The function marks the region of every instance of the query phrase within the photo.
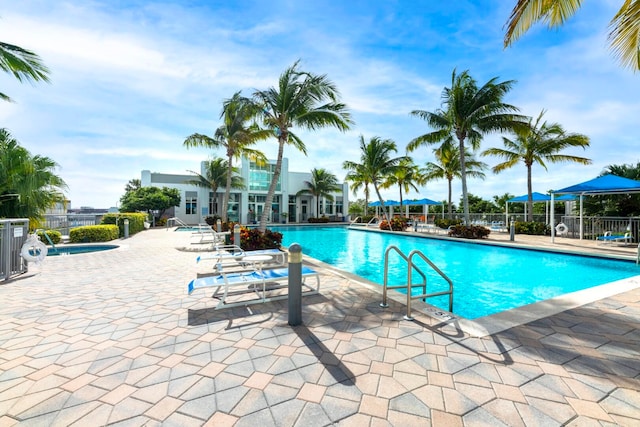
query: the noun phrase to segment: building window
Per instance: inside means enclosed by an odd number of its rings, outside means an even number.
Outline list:
[[[275,169],[275,165],[271,164],[259,166],[254,162],[250,162],[249,181],[249,190],[262,191],[268,191]],[[281,187],[280,182],[282,177],[279,177],[276,187],[276,191],[280,191]]]
[[[196,215],[197,213],[197,192],[190,191],[186,191],[188,192],[185,192],[185,214],[190,215]]]

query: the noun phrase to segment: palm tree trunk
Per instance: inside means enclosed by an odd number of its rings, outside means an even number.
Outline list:
[[[233,155],[228,153],[228,170],[226,179],[226,183],[225,194],[223,200],[223,205],[222,209],[223,209],[222,217],[225,223],[229,221],[227,213],[229,204],[230,193],[233,167],[232,163]]]
[[[468,201],[467,185],[466,174],[465,153],[464,138],[460,138],[459,141],[461,177],[462,184],[463,206],[465,226],[470,224],[469,206]]]
[[[527,214],[526,221],[533,221],[533,211],[532,188],[532,177],[531,166],[527,164],[527,179],[528,199],[527,203],[528,207],[528,211]]]
[[[282,131],[278,139],[279,146],[275,169],[266,197],[264,209],[260,218],[259,231],[265,233],[267,220],[271,213],[273,200],[277,184],[281,171],[284,148],[285,143],[288,137],[287,131]]]
[[[389,224],[389,226],[391,226],[390,219],[387,211],[384,204],[383,198],[382,198],[377,185],[374,184],[374,188],[381,204],[381,208],[384,216],[387,221]]]
[[[452,179],[448,179],[448,217],[451,221],[452,217]]]

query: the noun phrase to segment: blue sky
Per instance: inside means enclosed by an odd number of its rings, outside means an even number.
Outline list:
[[[17,102],[0,104],[0,124],[34,154],[48,155],[60,165],[58,173],[68,183],[71,206],[111,207],[117,204],[129,179],[140,178],[140,170],[180,174],[199,169],[200,161],[223,152],[182,148],[184,138],[195,132],[211,135],[218,124],[222,101],[241,89],[245,95],[276,85],[281,72],[300,58],[302,69],[327,76],[336,84],[356,123],[346,134],[330,129],[312,133],[299,131],[309,151],[306,157],[289,146],[285,151],[293,171],[307,172],[316,167],[326,168],[343,180],[342,161],[359,159],[358,136],[394,139],[402,156],[408,141],[430,130],[423,121],[408,114],[415,109],[433,111],[440,107],[442,89],[450,83],[452,69],[467,70],[481,85],[491,78],[518,81],[505,100],[519,107],[523,115],[536,116],[545,108],[547,121],[561,123],[567,131],[589,135],[592,147],[570,153],[593,158],[593,165],[551,164],[548,169],[534,168],[534,191],[545,192],[596,177],[607,165],[639,162],[640,75],[619,67],[606,48],[606,28],[620,1],[588,1],[576,16],[557,31],[538,25],[506,51],[502,46],[503,28],[514,2],[495,0],[443,2],[428,1],[254,1],[32,0],[0,0],[0,40],[36,51],[51,70],[51,84],[19,84],[6,74],[0,74],[0,88]],[[469,192],[486,198],[507,192],[516,195],[526,194],[526,171],[523,165],[503,173],[469,181]],[[446,199],[446,181],[434,181],[407,196]],[[431,147],[410,154],[420,167],[433,159]],[[258,144],[269,158],[276,157],[276,139]],[[481,149],[501,145],[500,135],[487,136]],[[397,188],[384,191],[385,198],[398,199]],[[454,202],[460,199],[460,183],[454,182]],[[492,167],[496,159],[483,158]]]

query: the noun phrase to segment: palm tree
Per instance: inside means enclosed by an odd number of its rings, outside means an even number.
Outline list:
[[[394,174],[400,166],[400,164],[409,157],[404,156],[391,158],[392,154],[397,152],[397,147],[395,142],[389,139],[382,139],[376,136],[371,138],[367,144],[364,138],[361,134],[360,139],[360,148],[361,152],[360,163],[349,161],[343,162],[343,168],[349,171],[353,171],[362,174],[368,182],[372,184],[380,202],[383,213],[387,221],[391,221],[385,209],[384,201],[380,193],[380,189],[383,188],[390,175]]]
[[[38,55],[30,51],[8,43],[0,42],[0,69],[13,75],[20,82],[26,81],[31,82],[41,81],[48,82],[49,80],[48,76],[49,72],[48,68],[42,63]],[[4,93],[0,92],[0,99],[7,101],[12,102],[12,99]]]
[[[399,199],[401,206],[403,201],[403,190],[407,195],[411,189],[419,191],[417,185],[424,185],[425,181],[418,166],[414,164],[413,160],[411,158],[407,157],[400,162],[399,166],[395,172],[388,176],[384,185],[387,189],[397,184],[399,188]]]
[[[314,168],[311,172],[311,181],[304,181],[304,184],[307,188],[298,191],[296,195],[310,194],[316,198],[316,214],[320,217],[320,199],[323,197],[331,202],[335,199],[331,193],[340,191],[342,187],[338,184],[338,180],[336,176],[325,169],[321,168],[320,169]]]
[[[546,162],[554,163],[567,162],[573,162],[587,165],[591,164],[591,160],[583,157],[560,154],[563,150],[573,147],[589,147],[590,142],[587,136],[575,133],[567,133],[559,123],[549,123],[541,121],[545,112],[543,109],[535,121],[530,119],[527,127],[518,129],[514,132],[517,137],[513,140],[503,137],[504,148],[491,148],[484,151],[483,156],[496,156],[505,160],[492,168],[494,173],[499,173],[516,165],[521,161],[525,164],[527,171],[528,208],[527,220],[531,222],[533,213],[532,186],[532,164],[539,164],[547,171]]]
[[[569,18],[574,15],[581,6],[582,1],[570,0],[518,0],[505,26],[507,30],[504,39],[504,46],[507,47],[525,33],[536,23],[542,20],[551,28],[560,26]],[[609,29],[608,40],[610,44],[610,48],[623,67],[628,67],[636,71],[640,70],[640,39],[639,35],[640,21],[640,0],[624,0],[622,6],[609,23]]]
[[[240,177],[238,168],[231,168],[231,179],[229,179],[229,171],[228,162],[224,159],[220,158],[216,158],[205,162],[204,166],[205,170],[205,175],[192,171],[187,171],[195,174],[197,179],[187,181],[188,184],[192,184],[204,188],[210,188],[213,194],[213,205],[217,207],[217,192],[219,187],[227,185],[229,182],[230,187],[236,189],[244,189],[244,180]]]
[[[288,68],[280,75],[278,86],[262,91],[255,91],[253,97],[256,104],[261,107],[264,124],[274,132],[278,141],[278,151],[276,163],[266,197],[265,204],[260,220],[259,230],[264,233],[271,210],[276,187],[280,177],[285,144],[290,144],[306,155],[306,147],[303,141],[291,129],[296,126],[308,130],[314,130],[324,127],[332,126],[342,131],[347,131],[352,123],[350,115],[345,104],[339,102],[339,93],[335,85],[324,75],[317,75],[297,69],[300,61],[296,61],[292,66]]]
[[[424,169],[423,174],[426,181],[441,179],[446,179],[448,182],[448,197],[447,202],[449,219],[453,219],[452,204],[452,182],[454,178],[461,178],[461,172],[459,150],[458,146],[450,139],[434,151],[435,157],[435,162],[427,162]],[[467,176],[484,179],[485,175],[482,170],[486,168],[486,164],[475,159],[473,155],[467,152],[465,155],[465,163],[467,170]]]
[[[497,82],[497,78],[493,78],[479,88],[475,80],[465,71],[459,74],[454,70],[452,74],[451,87],[445,87],[442,94],[444,108],[431,112],[420,110],[411,111],[411,115],[424,119],[430,127],[436,130],[411,140],[407,147],[407,151],[413,151],[422,146],[445,141],[450,138],[454,138],[458,141],[460,160],[464,217],[466,225],[470,223],[467,183],[466,152],[466,141],[470,143],[473,150],[478,149],[483,136],[491,132],[511,130],[520,125],[525,117],[515,114],[519,109],[514,106],[504,103],[503,98],[513,85],[514,81]]]
[[[355,169],[349,170],[344,180],[351,183],[350,187],[354,195],[355,196],[360,189],[364,189],[363,190],[365,196],[364,211],[364,216],[368,216],[368,205],[370,197],[370,193],[369,186],[371,183],[368,176],[365,171],[363,166],[358,164],[352,163]],[[348,169],[344,163],[342,168]]]
[[[28,218],[37,224],[45,212],[57,202],[65,203],[65,198],[62,192],[68,188],[64,180],[53,172],[58,165],[50,158],[38,155],[33,155],[19,144],[6,129],[0,129],[0,217]]]
[[[262,152],[250,148],[257,142],[267,138],[271,135],[270,131],[260,128],[256,123],[248,124],[257,113],[256,106],[247,99],[241,96],[237,91],[233,96],[223,102],[223,108],[220,116],[223,120],[223,124],[216,130],[213,137],[195,133],[188,137],[183,144],[187,148],[193,147],[224,148],[226,152],[228,170],[226,174],[225,193],[223,201],[222,214],[223,221],[227,221],[229,199],[232,186],[233,168],[233,158],[238,159],[244,156],[260,164],[266,163],[266,158]]]

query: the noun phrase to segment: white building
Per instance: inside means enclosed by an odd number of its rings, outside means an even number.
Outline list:
[[[348,183],[341,183],[342,191],[334,194],[332,202],[321,197],[319,211],[317,213],[317,198],[308,194],[296,195],[299,191],[307,188],[304,181],[311,181],[311,172],[290,172],[288,158],[283,158],[281,173],[272,204],[271,222],[306,222],[309,218],[326,216],[332,221],[343,221],[348,211]],[[211,189],[187,183],[196,179],[196,175],[180,175],[157,173],[144,169],[141,173],[141,186],[177,188],[181,194],[181,205],[166,213],[165,216],[178,218],[188,224],[203,223],[208,216],[221,216],[225,187],[221,186],[214,195]],[[245,190],[231,190],[228,213],[229,220],[244,223],[252,223],[259,220],[264,208],[266,197],[275,167],[275,161],[270,161],[267,165],[259,166],[243,157],[240,168],[240,174],[244,181]],[[206,177],[205,164],[202,161],[200,174]]]

